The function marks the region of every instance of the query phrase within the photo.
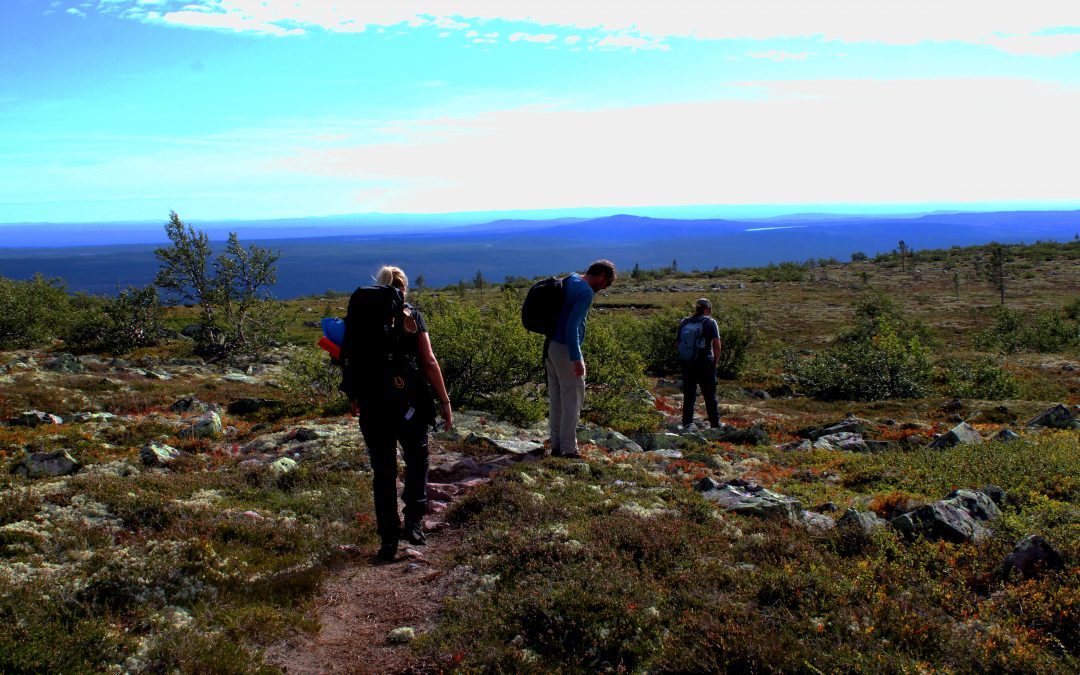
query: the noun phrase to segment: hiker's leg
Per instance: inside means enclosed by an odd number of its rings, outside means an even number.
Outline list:
[[[549,347],[549,357],[551,365],[556,372],[560,407],[557,431],[559,448],[563,454],[572,454],[577,452],[577,442],[576,437],[578,420],[583,403],[585,386],[585,379],[575,374],[573,365],[570,360],[567,346],[553,341]]]
[[[710,424],[714,428],[719,426],[718,404],[716,394],[716,371],[711,361],[707,361],[701,366],[700,373],[699,382],[704,400],[707,414]]]
[[[545,368],[547,376],[547,381],[549,401],[549,430],[550,448],[553,454],[559,454],[561,450],[560,427],[562,415],[562,404],[559,377],[559,373],[554,364],[551,357],[551,346],[556,343],[550,343],[547,356],[545,358]]]
[[[693,421],[694,405],[696,397],[697,383],[697,373],[692,363],[686,362],[680,362],[683,385],[682,389],[683,397],[682,426],[686,426]]]
[[[418,523],[427,512],[427,494],[426,487],[429,466],[428,427],[424,424],[408,423],[404,426],[400,438],[406,470],[402,495],[404,506],[403,513],[406,524]]]
[[[397,492],[396,488],[397,470],[397,445],[394,432],[386,427],[385,422],[376,415],[366,416],[361,412],[360,428],[368,449],[372,470],[373,498],[379,536],[384,544],[397,541],[401,525],[397,508]]]

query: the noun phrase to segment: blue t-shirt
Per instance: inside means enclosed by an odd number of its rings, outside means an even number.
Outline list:
[[[578,274],[573,273],[564,281],[565,299],[552,341],[567,345],[571,362],[582,360],[581,346],[585,336],[585,326],[587,314],[594,297],[594,293],[591,286]]]

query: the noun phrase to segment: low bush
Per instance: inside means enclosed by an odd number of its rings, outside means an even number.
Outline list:
[[[1015,378],[998,364],[996,360],[990,357],[983,356],[972,359],[948,358],[939,361],[935,379],[941,394],[950,397],[995,400],[1009,399],[1017,396],[1020,388]]]
[[[70,324],[63,336],[66,347],[76,352],[87,353],[91,352],[118,355],[125,354],[140,348],[155,346],[160,342],[163,311],[156,288],[152,285],[141,288],[129,287],[111,299],[78,294],[70,300],[71,314]]]
[[[63,333],[68,321],[68,299],[65,283],[60,279],[48,279],[39,274],[30,281],[21,281],[0,277],[0,349],[18,349],[42,345]]]
[[[919,397],[928,391],[932,373],[932,366],[926,342],[934,340],[925,325],[906,318],[889,297],[872,293],[856,302],[853,326],[842,332],[828,347],[809,357],[790,351],[784,356],[786,375],[802,392],[823,400],[875,400]]]
[[[990,313],[993,324],[975,335],[975,346],[981,349],[996,350],[1007,354],[1024,351],[1045,353],[1062,351],[1080,347],[1080,321],[1069,317],[1077,300],[1061,310],[1044,310],[1025,313],[1003,306],[993,308]]]
[[[616,333],[629,349],[642,357],[647,371],[656,374],[667,374],[680,372],[676,343],[677,331],[680,321],[690,314],[675,308],[669,308],[644,317],[630,314],[619,314],[615,328]],[[741,373],[747,362],[752,348],[758,340],[757,317],[749,312],[739,310],[735,311],[717,311],[714,317],[717,321],[722,348],[717,368],[719,377],[732,380]]]

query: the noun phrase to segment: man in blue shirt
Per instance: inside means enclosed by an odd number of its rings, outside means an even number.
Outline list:
[[[551,455],[572,458],[578,458],[576,432],[584,397],[586,368],[581,351],[587,314],[596,293],[609,287],[617,276],[614,264],[607,260],[599,260],[592,263],[584,275],[572,274],[564,280],[565,298],[555,333],[549,341],[545,361],[549,398],[549,428]]]

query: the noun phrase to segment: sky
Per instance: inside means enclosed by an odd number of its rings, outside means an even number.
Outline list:
[[[0,223],[166,220],[171,209],[190,219],[264,219],[358,213],[425,213],[605,207],[768,205],[783,209],[846,204],[882,209],[954,207],[1080,208],[1080,2],[1073,0],[548,0],[1,0],[0,5]]]

